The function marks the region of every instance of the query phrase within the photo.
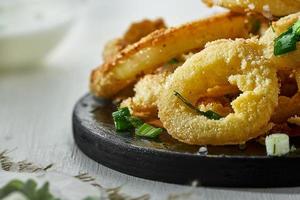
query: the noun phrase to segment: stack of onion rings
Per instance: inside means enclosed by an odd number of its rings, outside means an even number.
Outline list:
[[[176,56],[196,49],[203,48],[207,42],[222,38],[230,38],[243,37],[247,35],[247,30],[245,26],[245,17],[228,13],[214,16],[206,19],[193,22],[177,28],[164,29],[156,31],[143,38],[138,42],[128,46],[124,49],[112,60],[103,64],[92,72],[91,77],[90,86],[92,93],[96,96],[100,96],[110,98],[116,94],[131,83],[136,81],[139,77],[152,72],[162,64],[170,60]]]
[[[92,72],[90,85],[91,91],[97,97],[112,98],[128,85],[137,82],[134,88],[135,96],[130,96],[121,103],[121,107],[128,107],[133,115],[155,118],[159,118],[158,124],[163,126],[171,136],[185,143],[203,145],[218,145],[241,144],[253,138],[272,132],[273,127],[287,127],[289,123],[300,127],[300,46],[298,42],[295,50],[279,56],[274,56],[274,40],[289,29],[300,17],[300,1],[285,0],[281,1],[251,1],[220,0],[213,1],[215,5],[220,5],[241,13],[250,11],[252,16],[256,13],[274,16],[286,16],[275,22],[266,30],[260,29],[264,34],[248,39],[250,30],[245,22],[249,21],[249,16],[229,13],[212,17],[175,28],[168,28],[155,31],[139,40],[139,36],[121,47],[117,45],[121,43],[112,43],[104,57],[104,64]],[[221,117],[217,119],[200,114],[208,111],[218,113]],[[189,52],[193,54],[188,59],[179,61],[175,58]],[[286,75],[296,79],[290,83],[280,80]],[[174,61],[178,62],[165,70],[166,63]],[[203,0],[207,3],[213,4],[211,0]],[[149,31],[154,27],[151,22]],[[189,102],[189,107],[182,99]],[[196,108],[200,112],[194,112]],[[297,88],[295,92],[293,88]],[[193,105],[195,109],[191,109]]]

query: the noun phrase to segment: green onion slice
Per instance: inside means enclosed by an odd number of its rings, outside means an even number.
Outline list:
[[[255,18],[251,18],[250,21],[251,25],[251,29],[250,32],[254,34],[257,34],[259,31],[261,27],[261,23],[259,19]]]
[[[119,108],[119,110],[112,113],[113,118],[116,129],[116,131],[128,131],[131,127],[132,129],[132,125],[128,119],[131,115],[129,109],[126,107],[122,108]]]
[[[195,111],[195,112],[208,118],[209,119],[216,120],[220,120],[218,119],[224,118],[222,116],[217,113],[210,110],[206,111],[202,111],[198,109],[198,108],[193,105],[187,100],[179,93],[176,91],[174,91],[174,95],[180,99],[183,103],[191,109]]]
[[[179,63],[179,60],[177,58],[173,58],[167,62],[169,63],[167,64],[175,64]]]
[[[142,137],[153,138],[155,138],[162,133],[163,129],[162,128],[158,128],[154,127],[151,125],[144,123],[143,125],[136,129],[135,134]]]
[[[144,124],[144,122],[140,119],[136,117],[132,116],[127,118],[130,123],[131,123],[133,127],[138,128]]]
[[[135,128],[135,134],[139,136],[151,138],[156,138],[163,130],[164,129],[154,127],[146,123],[145,123],[140,119],[131,115],[129,109],[126,107],[122,108],[119,108],[119,110],[115,112],[112,113],[113,118],[116,129],[116,131],[120,132],[125,131],[129,131]]]
[[[280,55],[296,50],[296,44],[299,40],[300,42],[300,20],[299,20],[285,32],[283,33],[278,37],[274,40],[274,55],[276,56]]]

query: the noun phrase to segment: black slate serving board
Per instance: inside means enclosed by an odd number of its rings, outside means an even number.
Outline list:
[[[162,134],[157,140],[150,140],[136,137],[131,133],[116,133],[114,128],[111,113],[117,109],[111,102],[103,99],[96,99],[88,94],[80,99],[75,106],[73,114],[73,133],[76,144],[85,154],[97,162],[115,170],[134,176],[159,181],[181,184],[190,184],[194,181],[200,185],[211,186],[236,187],[275,187],[300,186],[300,154],[297,150],[289,155],[282,157],[272,157],[266,156],[265,147],[255,142],[249,142],[244,150],[235,145],[218,147],[208,146],[208,154],[198,154],[199,146],[189,145],[181,143],[173,139],[166,133]],[[292,139],[291,143],[300,149],[300,144],[299,139]]]

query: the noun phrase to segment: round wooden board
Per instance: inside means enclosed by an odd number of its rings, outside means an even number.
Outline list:
[[[242,150],[237,146],[213,147],[208,147],[208,154],[200,154],[196,152],[200,147],[183,144],[171,138],[166,133],[161,135],[159,139],[151,140],[135,137],[130,133],[116,133],[114,127],[111,114],[116,108],[109,100],[97,99],[88,94],[79,100],[74,109],[73,116],[73,130],[75,142],[81,150],[88,156],[97,162],[115,170],[134,176],[159,181],[182,184],[190,184],[195,181],[200,185],[211,186],[234,187],[275,187],[300,186],[300,158],[299,153],[294,153],[290,155],[282,157],[270,157],[265,155],[265,151],[263,146],[256,143],[257,142],[248,144],[246,149]],[[299,142],[295,141],[294,145],[298,146]]]

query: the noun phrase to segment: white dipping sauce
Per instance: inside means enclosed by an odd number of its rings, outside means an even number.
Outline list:
[[[55,0],[0,0],[0,68],[24,67],[25,66],[32,65],[42,59],[63,37],[70,26],[76,9],[74,6],[77,1]]]

